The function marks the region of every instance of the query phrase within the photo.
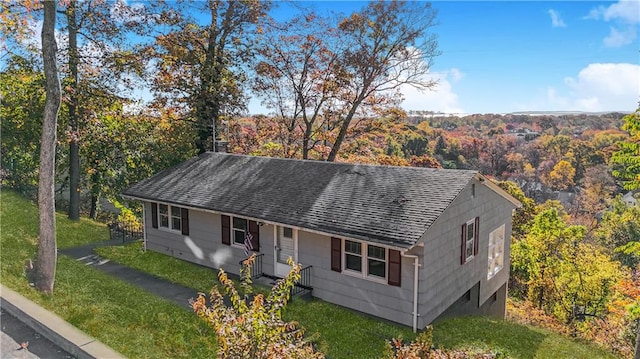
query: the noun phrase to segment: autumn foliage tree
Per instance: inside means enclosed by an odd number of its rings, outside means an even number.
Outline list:
[[[614,166],[613,174],[622,180],[625,188],[630,190],[640,188],[640,107],[635,112],[624,117],[625,122],[622,129],[628,132],[631,137],[627,140],[618,142],[619,150],[612,154],[611,161]]]
[[[436,36],[431,30],[435,23],[437,11],[428,3],[396,0],[392,1],[372,1],[361,11],[353,13],[338,24],[338,36],[344,40],[340,60],[340,75],[346,82],[336,106],[338,111],[335,119],[339,124],[337,133],[327,160],[334,161],[347,135],[350,126],[356,116],[367,117],[367,111],[362,107],[370,106],[374,107],[386,103],[393,102],[399,88],[404,85],[413,86],[422,90],[430,90],[438,84],[430,77],[429,72],[435,56],[439,55]]]
[[[214,328],[219,345],[218,358],[231,358],[244,359],[265,358],[300,359],[324,358],[323,354],[315,351],[311,343],[307,342],[304,337],[304,329],[294,322],[287,322],[282,319],[282,312],[290,297],[291,291],[300,277],[301,266],[288,259],[292,269],[284,279],[278,280],[268,295],[258,294],[252,297],[250,272],[255,260],[255,253],[243,262],[241,286],[244,291],[244,296],[237,290],[232,281],[221,268],[218,277],[224,293],[229,299],[231,303],[230,308],[223,302],[223,294],[215,287],[211,290],[209,307],[203,293],[190,303],[194,311]]]
[[[264,18],[271,5],[270,1],[248,0],[229,1],[221,0],[209,0],[196,2],[183,2],[179,4],[182,11],[167,10],[165,25],[169,30],[157,36],[154,44],[147,52],[156,59],[156,70],[153,82],[153,90],[159,103],[181,111],[183,117],[192,120],[197,139],[196,146],[201,153],[210,148],[211,129],[217,133],[221,124],[221,116],[233,116],[245,109],[247,100],[243,85],[246,81],[244,64],[251,59],[254,44],[261,29],[259,22]],[[189,14],[205,14],[208,21],[204,24]]]
[[[550,207],[535,215],[527,236],[512,245],[512,272],[515,279],[525,290],[527,297],[540,308],[544,309],[564,321],[574,320],[574,311],[576,307],[583,307],[588,313],[600,315],[605,311],[610,299],[609,285],[623,277],[618,263],[614,261],[598,246],[585,241],[586,228],[582,226],[568,225],[555,207]]]

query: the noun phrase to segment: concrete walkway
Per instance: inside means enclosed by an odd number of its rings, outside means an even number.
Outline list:
[[[157,296],[164,298],[186,308],[190,308],[189,303],[189,299],[197,297],[198,292],[193,289],[179,285],[121,264],[116,263],[100,257],[93,252],[96,247],[105,246],[122,245],[122,241],[116,240],[94,243],[83,246],[59,250],[59,253],[76,259],[86,264],[116,277],[137,286],[142,289]]]

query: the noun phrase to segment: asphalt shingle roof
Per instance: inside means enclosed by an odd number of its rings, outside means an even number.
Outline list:
[[[319,231],[326,233],[406,248],[413,246],[478,172],[474,171],[366,165],[258,157],[220,153],[205,153],[138,183],[125,190],[122,195],[135,198],[210,210]]]

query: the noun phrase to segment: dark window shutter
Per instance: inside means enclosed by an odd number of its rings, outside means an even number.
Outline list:
[[[154,228],[158,228],[158,207],[157,203],[151,203],[152,221],[152,227]]]
[[[466,223],[462,225],[461,234],[461,255],[460,260],[461,258],[461,264],[465,264],[466,256],[466,235],[467,227]]]
[[[252,243],[253,251],[259,252],[260,250],[259,229],[259,227],[256,221],[248,221],[249,231],[249,232],[252,236],[251,245]]]
[[[480,241],[479,236],[479,217],[476,217],[475,219],[474,232],[474,256],[478,254],[479,244]]]
[[[342,252],[341,254],[342,242],[340,238],[331,237],[331,270],[334,271],[341,272],[341,260]]]
[[[222,241],[223,244],[229,245],[231,244],[230,231],[230,217],[225,215],[221,215],[221,219]]]
[[[181,208],[181,220],[182,234],[185,235],[189,235],[189,213],[188,209],[184,208]]]
[[[389,256],[388,279],[388,284],[394,286],[401,286],[401,258],[400,251],[396,250],[389,249]]]

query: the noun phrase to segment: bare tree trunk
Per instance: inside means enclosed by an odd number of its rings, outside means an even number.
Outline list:
[[[56,64],[56,56],[57,46],[54,33],[55,28],[56,6],[56,1],[44,1],[44,18],[41,36],[44,71],[46,80],[46,97],[43,120],[43,130],[41,142],[38,201],[39,211],[39,238],[36,262],[33,271],[29,274],[37,289],[46,293],[53,293],[57,256],[55,226],[55,211],[54,188],[56,136],[57,117],[61,101],[61,93]]]
[[[66,13],[68,25],[69,47],[69,56],[68,60],[72,92],[69,95],[70,99],[68,107],[69,109],[69,123],[71,135],[71,139],[69,143],[69,173],[70,181],[69,185],[70,197],[68,212],[68,218],[72,220],[79,220],[80,216],[80,197],[79,186],[80,178],[79,141],[78,137],[79,129],[79,123],[77,110],[78,100],[78,66],[77,29],[76,6],[75,0],[70,0]]]
[[[354,101],[348,113],[341,123],[340,129],[337,137],[328,156],[327,161],[334,162],[336,158],[340,148],[345,138],[350,124],[358,108],[364,99],[365,98],[364,91],[359,94],[358,98]]]

